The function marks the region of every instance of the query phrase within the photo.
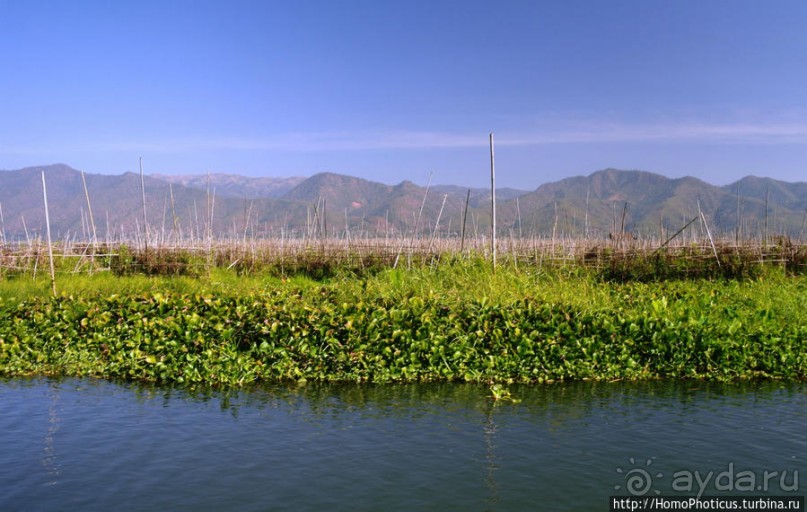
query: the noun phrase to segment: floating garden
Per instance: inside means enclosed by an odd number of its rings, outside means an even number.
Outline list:
[[[422,382],[538,383],[575,380],[707,379],[723,381],[749,379],[804,379],[807,375],[807,280],[797,251],[790,264],[769,264],[726,251],[688,260],[674,254],[635,253],[581,253],[577,262],[549,265],[547,260],[504,259],[495,270],[481,255],[442,254],[397,265],[392,258],[356,259],[350,264],[299,258],[260,267],[242,258],[198,256],[196,271],[177,271],[176,263],[193,264],[195,255],[150,258],[120,250],[126,260],[110,261],[106,272],[61,272],[57,295],[52,295],[48,275],[6,272],[0,280],[0,374],[7,376],[36,375],[81,376],[181,384],[241,385],[270,381]]]

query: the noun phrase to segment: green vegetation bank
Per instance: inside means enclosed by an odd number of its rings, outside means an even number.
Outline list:
[[[108,273],[62,278],[58,297],[49,296],[49,281],[10,276],[0,281],[0,375],[90,376],[169,383],[239,385],[261,381],[304,380],[376,382],[430,381],[533,382],[670,378],[724,380],[763,378],[804,379],[807,374],[807,277],[787,275],[781,268],[766,268],[749,278],[613,282],[584,269],[501,268],[494,274],[483,260],[459,260],[404,270],[385,269],[363,275],[347,272],[316,281],[306,277],[244,276],[219,268],[206,277],[119,276]]]

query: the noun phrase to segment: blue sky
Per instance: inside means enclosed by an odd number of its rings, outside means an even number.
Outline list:
[[[137,157],[143,156],[146,173],[202,174],[208,171],[260,176],[290,176],[332,171],[394,184],[406,179],[424,184],[432,172],[433,182],[482,187],[489,183],[488,132],[495,132],[497,185],[533,189],[542,183],[610,167],[647,170],[673,177],[691,175],[722,185],[752,173],[798,182],[807,180],[807,3],[803,0],[475,1],[412,0],[232,1],[82,1],[0,0],[0,169],[62,162],[89,172],[115,174],[137,169]]]

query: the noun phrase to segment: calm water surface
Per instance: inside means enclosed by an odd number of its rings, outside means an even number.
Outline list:
[[[698,471],[702,475],[724,473],[723,484],[741,471],[758,476],[761,486],[764,470],[786,476],[769,480],[768,494],[804,495],[807,484],[807,385],[803,383],[750,383],[731,385],[698,383],[590,384],[583,383],[509,388],[521,403],[493,405],[486,387],[454,384],[382,386],[271,386],[239,391],[195,391],[90,380],[0,379],[0,511],[112,510],[265,511],[274,510],[416,510],[587,511],[608,510],[608,496],[641,492],[675,494],[672,475]],[[711,481],[704,494],[718,492]],[[643,476],[645,480],[629,482],[629,475]]]

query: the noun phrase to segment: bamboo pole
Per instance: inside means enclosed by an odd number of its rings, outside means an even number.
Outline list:
[[[28,232],[28,226],[25,222],[25,215],[20,215],[20,219],[22,220],[22,229],[25,233],[25,240],[28,245],[29,249],[31,246],[31,236]]]
[[[0,232],[2,235],[2,242],[5,246],[6,242],[6,237],[4,219],[2,209],[2,202],[0,202]]]
[[[438,214],[428,248],[427,252],[430,252],[435,238],[436,238],[439,226],[439,224],[443,211],[448,195],[449,194],[444,194],[444,196],[441,207]]]
[[[551,242],[553,255],[555,251],[556,239],[556,233],[558,221],[558,204],[556,200],[554,203],[554,221],[552,231],[552,240]]]
[[[215,204],[215,186],[212,192],[212,196],[210,199],[210,204],[208,226],[208,244],[207,248],[208,252],[208,261],[207,266],[208,278],[210,277],[214,261],[213,246],[213,223]],[[210,184],[210,173],[208,170],[208,191]]]
[[[740,219],[740,182],[737,182],[737,226],[734,230],[734,243],[738,248],[740,245],[740,224],[741,226]]]
[[[495,272],[496,262],[496,203],[495,180],[495,168],[494,145],[494,136],[492,132],[489,134],[490,152],[490,164],[491,186],[491,222],[492,226],[491,231],[491,242],[492,266]]]
[[[768,223],[769,201],[770,185],[769,183],[766,190],[765,201],[765,207],[764,226],[763,245],[766,246],[768,245]]]
[[[82,169],[81,175],[83,187],[88,208],[88,213],[93,239],[93,248],[97,242],[97,234],[96,227],[92,210],[90,198],[86,182],[85,175],[84,171]]]
[[[168,202],[168,194],[164,194],[164,203],[162,221],[160,233],[159,239],[160,237],[159,245],[164,247],[166,238],[165,233],[165,228],[167,216]]]
[[[516,197],[516,205],[519,230],[519,239],[523,238],[522,224],[520,208],[520,204],[519,197]]]
[[[589,235],[589,226],[588,222],[589,208],[589,199],[590,185],[587,181],[586,203],[585,210],[584,231],[584,235],[587,239]]]
[[[42,180],[44,204],[45,210],[46,232],[48,250],[52,292],[55,297],[57,293],[56,288],[55,271],[53,257],[51,234],[48,205],[46,183],[44,169],[41,173]]]
[[[621,219],[620,235],[624,235],[625,223],[626,214],[628,206],[628,202],[626,201],[623,207],[623,209]]]
[[[169,191],[173,221],[174,236],[178,236],[178,219],[176,213],[175,206],[175,202],[173,192],[172,184],[169,180]]]
[[[89,195],[84,172],[82,169],[81,174],[83,187],[88,208],[89,223],[91,227],[92,237],[92,251],[90,259],[89,273],[92,273],[95,262],[94,258],[97,251],[97,233]]]
[[[421,217],[424,209],[431,183],[433,173],[430,172],[421,206],[418,214],[413,223],[415,223],[411,239],[410,245],[414,244],[414,242],[419,226]],[[403,251],[406,241],[405,234],[402,238],[400,246],[393,265],[393,269],[397,268],[398,262]]]
[[[254,200],[250,201],[249,208],[247,212],[245,222],[243,239],[243,243],[246,244],[249,225],[252,210],[254,202]]]
[[[676,237],[688,228],[694,222],[700,218],[696,216],[682,227],[671,236],[654,251],[653,252],[654,255],[666,246]]]
[[[147,211],[144,178],[142,160],[142,155],[139,159],[140,176],[141,188],[142,204],[143,208],[144,226],[143,230],[144,236],[144,247],[146,252],[148,252],[148,240],[149,236],[147,216]]]
[[[611,231],[612,235],[616,236],[616,210],[615,201],[612,201],[612,229]]]
[[[718,267],[721,267],[720,259],[717,253],[715,245],[703,212],[699,208],[699,213],[702,220],[704,224],[716,261]]]
[[[347,208],[344,209],[345,223],[345,238],[347,246],[349,246],[350,242],[350,229],[349,225],[348,212]]]
[[[305,238],[303,239],[307,240],[310,236],[312,223],[311,225],[311,213],[310,206],[306,204],[306,223]]]
[[[80,220],[83,240],[91,240],[90,229],[88,223],[83,206],[80,206]]]
[[[193,244],[194,239],[201,240],[201,232],[200,228],[198,211],[197,202],[194,198],[193,205],[193,214],[195,222],[195,239],[193,233],[193,229],[191,229],[192,236],[191,241]]]
[[[326,198],[323,198],[322,214],[323,232],[326,239],[328,237],[327,222],[327,211],[326,206],[327,208]]]
[[[211,182],[210,172],[208,169],[207,178],[207,183],[206,206],[207,221],[206,232],[206,238],[209,239],[212,235],[211,221],[212,217],[211,208]]]
[[[461,236],[460,253],[463,253],[465,240],[467,216],[471,190],[468,188],[465,204],[462,223],[461,230]]]

